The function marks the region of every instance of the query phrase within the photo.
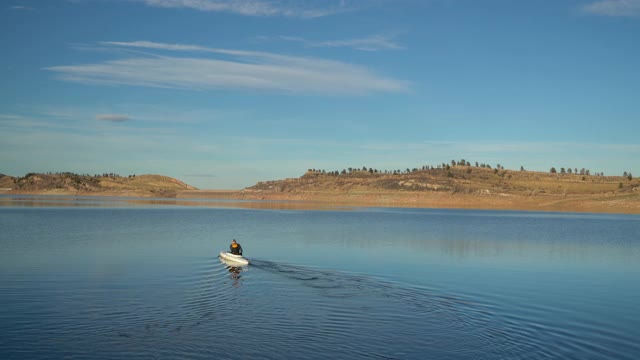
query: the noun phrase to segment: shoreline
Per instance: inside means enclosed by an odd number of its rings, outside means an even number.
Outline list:
[[[223,200],[230,206],[267,209],[326,209],[347,207],[418,208],[488,210],[590,213],[632,214],[640,214],[640,194],[636,193],[585,195],[568,195],[546,194],[531,196],[508,194],[479,195],[444,192],[412,192],[408,191],[396,192],[369,192],[365,191],[351,192],[274,192],[243,190],[192,190],[176,191],[169,194],[160,191],[156,192],[125,191],[111,192],[78,192],[55,190],[31,192],[0,191],[0,194],[13,195],[103,196],[139,198],[143,199],[158,198],[166,199],[189,205],[198,205],[192,200],[199,199]]]
[[[288,200],[311,201],[347,206],[423,208],[493,210],[556,212],[599,213],[640,214],[640,194],[631,194],[593,196],[575,195],[547,195],[527,196],[507,194],[489,195],[480,195],[422,192],[390,193],[327,193],[270,194],[241,192],[237,198],[248,200]]]

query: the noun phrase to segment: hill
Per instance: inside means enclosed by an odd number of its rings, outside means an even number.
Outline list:
[[[46,173],[30,173],[22,177],[0,176],[0,187],[4,192],[13,193],[64,194],[91,195],[118,195],[141,196],[175,197],[179,191],[192,190],[197,190],[196,188],[171,177],[156,175],[144,175],[123,177],[115,174],[91,175],[80,175],[72,173]]]
[[[525,210],[544,211],[626,213],[640,214],[640,180],[630,176],[610,176],[569,173],[551,173],[472,166],[462,165],[443,166],[402,171],[382,172],[371,169],[327,172],[315,170],[309,170],[298,178],[259,182],[253,186],[238,191],[199,190],[176,179],[159,175],[146,175],[122,177],[114,174],[84,175],[69,173],[45,174],[30,173],[22,177],[0,175],[0,192],[24,194],[57,194],[161,197],[257,200],[301,200],[306,202],[297,204],[302,208],[324,208],[328,206],[368,206]],[[285,206],[281,203],[264,203],[262,207]]]
[[[477,208],[555,211],[580,211],[640,213],[640,181],[631,177],[539,172],[484,168],[467,165],[456,165],[437,168],[399,172],[376,172],[359,170],[329,172],[310,170],[298,178],[260,182],[243,190],[241,197],[247,199],[296,200],[312,200],[361,203],[365,205],[433,207],[442,208]]]
[[[574,174],[565,174],[483,168],[467,166],[453,166],[446,169],[417,170],[404,173],[375,173],[359,170],[343,174],[309,171],[299,178],[261,182],[246,189],[252,191],[292,192],[309,191],[337,191],[341,192],[366,191],[405,191],[444,192],[485,195],[496,194],[528,195],[545,194],[604,194],[614,192],[630,192],[637,191],[640,185],[640,181],[618,176],[597,176]]]

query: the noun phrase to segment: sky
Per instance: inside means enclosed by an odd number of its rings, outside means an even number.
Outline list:
[[[262,181],[299,177],[309,169],[338,170],[363,167],[387,170],[421,167],[460,159],[518,170],[550,171],[550,167],[588,169],[592,174],[621,175],[625,172],[640,175],[640,0],[294,0],[1,0],[0,5],[0,173],[19,177],[31,172],[117,173],[121,175],[159,174],[170,176],[202,189],[240,189]]]

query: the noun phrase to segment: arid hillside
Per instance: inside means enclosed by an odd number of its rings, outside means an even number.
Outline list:
[[[583,195],[590,194],[594,195],[638,192],[640,181],[632,178],[619,176],[597,176],[574,174],[565,174],[483,168],[468,166],[453,166],[448,169],[439,169],[419,170],[397,174],[374,173],[359,170],[344,174],[326,173],[315,171],[309,171],[299,178],[261,182],[245,190],[249,191],[274,192],[335,191],[345,193],[364,191],[387,191],[440,192],[485,195],[497,195],[502,194],[532,196],[546,194],[564,195],[575,194]]]
[[[456,165],[433,169],[391,173],[365,171],[335,172],[309,171],[299,178],[260,182],[241,191],[237,198],[245,199],[329,201],[334,203],[359,204],[370,206],[385,206],[449,208],[503,209],[522,210],[599,212],[640,213],[640,181],[630,176],[609,176],[508,170]]]
[[[196,188],[170,177],[158,175],[121,176],[113,174],[95,175],[81,175],[70,173],[43,174],[38,173],[30,173],[22,177],[0,176],[0,188],[5,192],[18,193],[61,194],[104,195],[114,195],[151,196],[170,197],[175,197],[179,191],[192,190],[197,190]]]
[[[112,174],[96,175],[79,175],[70,173],[48,174],[29,173],[23,177],[0,176],[0,193],[28,194],[101,195],[151,197],[167,197],[183,199],[198,198],[250,200],[292,200],[305,202],[304,208],[335,206],[365,206],[486,209],[580,212],[600,212],[640,214],[640,180],[631,176],[615,176],[506,170],[470,166],[466,164],[427,169],[387,172],[357,170],[325,172],[311,169],[298,178],[260,182],[253,186],[240,190],[200,190],[173,178],[157,175],[144,175],[124,177]],[[265,202],[263,206],[268,207],[284,204],[279,202]]]

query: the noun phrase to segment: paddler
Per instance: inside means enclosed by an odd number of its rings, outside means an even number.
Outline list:
[[[242,255],[242,248],[240,244],[235,241],[237,240],[233,239],[231,244],[230,245],[230,252],[235,255]]]

